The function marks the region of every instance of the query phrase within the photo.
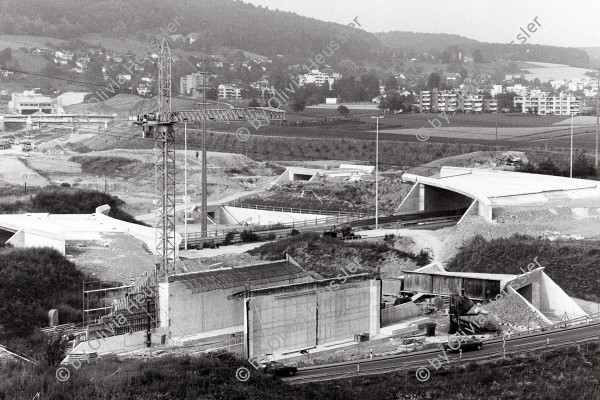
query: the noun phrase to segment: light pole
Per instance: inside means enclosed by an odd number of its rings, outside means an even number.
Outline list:
[[[184,126],[184,149],[185,147],[184,154],[184,212],[184,246],[186,251],[188,248],[187,225],[187,209],[188,205],[187,198],[187,159],[188,155],[187,154],[187,122]]]
[[[371,118],[376,119],[376,155],[375,178],[376,187],[375,192],[375,217],[376,229],[378,229],[378,136],[379,132],[378,127],[380,118],[383,118],[383,116],[371,116]]]
[[[573,122],[574,118],[574,115],[571,111],[571,117],[572,115],[571,121],[571,125],[570,144],[570,177],[572,180],[573,176],[573,132],[574,126]]]

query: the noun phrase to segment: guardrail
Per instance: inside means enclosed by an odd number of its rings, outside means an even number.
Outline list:
[[[226,236],[230,231],[235,235],[231,238],[231,243],[241,242],[241,231],[248,231],[254,233],[262,240],[274,235],[274,239],[287,237],[290,229],[295,229],[301,231],[322,232],[333,225],[348,225],[353,227],[374,225],[374,217],[368,216],[370,218],[362,219],[352,215],[342,215],[340,216],[331,216],[302,221],[294,221],[286,223],[280,223],[273,225],[252,226],[226,229],[222,231],[215,230],[207,233],[207,237],[202,237],[201,232],[191,232],[187,234],[188,245],[194,246],[203,243],[207,243],[224,240]],[[407,216],[400,216],[384,217],[380,218],[380,225],[390,224],[395,222],[397,228],[420,225],[425,225],[447,221],[459,220],[461,215],[453,215],[442,217],[434,217],[411,220],[401,220]],[[344,240],[359,240],[359,238],[350,238]]]
[[[259,210],[278,212],[296,213],[311,214],[321,215],[342,216],[354,216],[358,218],[361,218],[369,216],[373,216],[373,214],[357,212],[336,211],[324,210],[319,210],[298,208],[267,206],[258,205],[242,203],[230,203],[226,206],[241,208]]]
[[[191,232],[187,234],[188,242],[191,240],[196,242],[200,241],[210,241],[211,239],[224,238],[229,232],[233,232],[236,234],[235,238],[239,237],[239,231],[249,231],[253,233],[267,235],[278,231],[292,229],[299,229],[314,226],[329,224],[345,224],[357,220],[358,216],[350,216],[346,215],[336,216],[331,216],[321,218],[309,219],[302,221],[295,221],[270,225],[259,225],[242,227],[231,229],[231,228],[220,231],[217,230],[208,232],[206,237],[202,237],[201,232]]]

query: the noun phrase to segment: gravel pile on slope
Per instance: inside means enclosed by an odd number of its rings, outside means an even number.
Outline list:
[[[478,307],[489,312],[496,321],[506,330],[511,326],[511,331],[527,330],[527,328],[534,329],[549,325],[530,309],[522,298],[517,295],[507,295],[495,301],[479,305]]]

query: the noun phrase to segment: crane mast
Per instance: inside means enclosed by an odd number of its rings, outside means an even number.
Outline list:
[[[285,122],[285,111],[272,108],[241,108],[190,110],[173,111],[171,107],[172,91],[172,80],[171,57],[168,41],[166,37],[162,39],[158,61],[158,112],[141,114],[132,117],[133,123],[142,126],[143,138],[154,139],[157,156],[155,162],[156,184],[158,221],[156,228],[156,252],[160,258],[157,267],[160,273],[165,275],[165,281],[175,270],[176,249],[175,206],[175,178],[176,174],[175,153],[175,145],[176,133],[173,124],[180,123],[197,123],[214,121],[229,122],[240,122],[249,121],[254,127],[257,122],[261,126],[267,125],[274,121]],[[205,179],[202,183],[202,192],[206,193],[206,184]]]

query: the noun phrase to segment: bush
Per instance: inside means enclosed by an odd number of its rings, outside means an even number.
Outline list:
[[[289,236],[295,236],[300,234],[300,231],[296,229],[292,229],[290,232]]]
[[[260,240],[257,234],[249,230],[243,230],[241,234],[240,233],[240,238],[242,242],[255,242]]]
[[[268,234],[266,238],[268,240],[275,240],[276,238],[276,237],[275,233],[272,233],[272,232]]]
[[[342,115],[346,115],[350,113],[349,109],[345,106],[344,105],[340,105],[337,109],[338,113]]]
[[[223,245],[230,245],[233,240],[235,236],[235,232],[233,231],[231,231],[227,233],[223,242]]]

